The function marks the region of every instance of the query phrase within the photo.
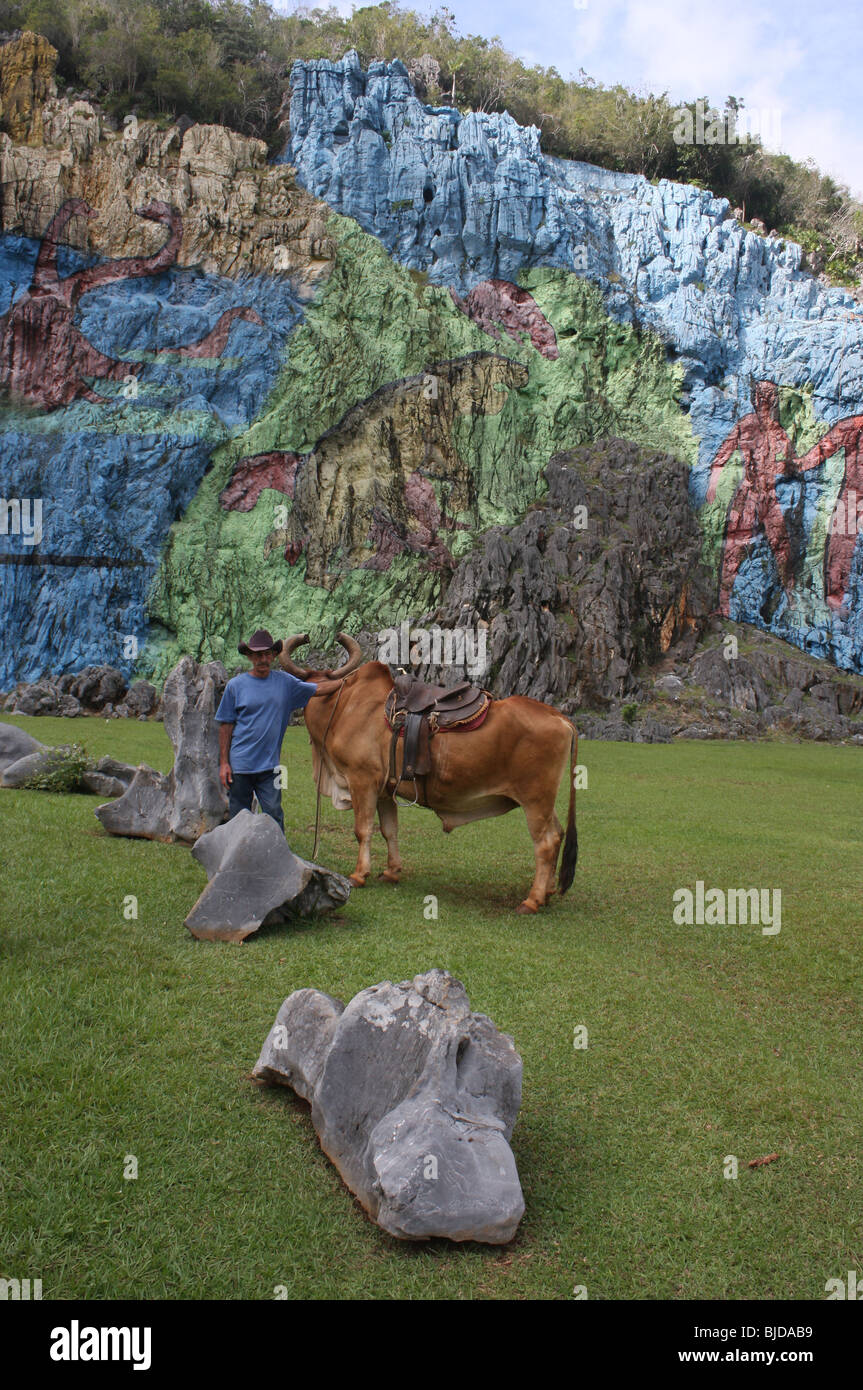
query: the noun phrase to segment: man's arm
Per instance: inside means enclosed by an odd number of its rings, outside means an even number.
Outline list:
[[[309,698],[314,698],[331,694],[337,691],[343,683],[341,680],[334,680],[319,680],[312,682],[316,687],[315,693]]]
[[[230,748],[234,727],[234,723],[219,723],[219,743],[220,765],[219,771],[220,779],[225,790],[232,781],[232,771],[229,758]]]

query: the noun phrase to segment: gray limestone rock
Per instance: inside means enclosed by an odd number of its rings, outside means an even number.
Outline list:
[[[9,705],[10,712],[32,716],[50,716],[58,714],[59,699],[57,691],[47,679],[18,688],[14,694],[13,704]]]
[[[704,651],[694,658],[690,665],[690,674],[694,683],[703,687],[709,695],[727,702],[733,709],[759,711],[771,703],[767,689],[757,665],[744,656],[727,660],[722,648],[717,647]]]
[[[671,674],[667,674],[654,681],[654,690],[660,693],[676,699],[682,693],[685,688],[684,682],[678,676]]]
[[[700,561],[702,538],[688,499],[689,470],[679,460],[621,439],[603,439],[573,451],[556,454],[544,469],[549,493],[512,526],[491,527],[457,565],[439,615],[443,628],[488,626],[488,687],[497,697],[520,693],[556,705],[565,713],[612,706],[616,701],[638,698],[637,669],[704,625],[710,605],[708,579]],[[438,671],[422,670],[424,679],[439,679]]]
[[[45,746],[25,731],[14,725],[4,723],[0,723],[0,781],[5,770],[27,755],[44,751]]]
[[[57,747],[41,747],[5,767],[2,772],[2,783],[4,787],[16,789],[25,788],[33,778],[59,768],[69,757],[72,751],[67,745]]]
[[[184,923],[196,938],[239,943],[264,924],[280,924],[293,918],[317,915],[345,904],[352,888],[347,878],[300,858],[291,851],[279,826],[270,816],[244,811],[199,838],[191,853],[205,868],[210,881]]]
[[[126,694],[123,704],[128,711],[130,716],[137,717],[149,715],[155,710],[159,700],[157,688],[146,680],[139,680],[132,685]]]
[[[101,710],[107,705],[119,702],[126,690],[126,682],[121,670],[107,665],[99,666],[90,665],[85,668],[73,679],[68,691],[79,700],[82,706],[95,710]]]
[[[174,765],[167,777],[144,765],[119,800],[97,807],[95,813],[109,833],[191,843],[223,821],[228,801],[219,779],[218,737],[214,714],[228,678],[221,662],[198,665],[190,656],[183,657],[165,681],[162,704],[165,727],[174,748]]]
[[[120,762],[107,755],[98,761],[93,768],[84,773],[81,780],[87,790],[100,795],[110,797],[122,797],[138,773],[138,768]]]
[[[472,1012],[464,986],[445,970],[435,969],[396,985],[387,981],[359,992],[346,1007],[329,996],[306,988],[293,994],[283,1003],[252,1075],[261,1081],[289,1085],[311,1102],[313,1122],[322,1147],[371,1217],[392,1236],[414,1240],[446,1235],[451,1240],[504,1244],[513,1238],[525,1208],[516,1166],[509,1144],[521,1100],[522,1063],[511,1041],[488,1017]]]

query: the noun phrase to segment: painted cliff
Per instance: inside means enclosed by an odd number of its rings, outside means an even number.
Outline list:
[[[863,318],[854,300],[801,272],[799,248],[747,233],[709,193],[544,157],[537,134],[504,117],[429,108],[417,100],[400,62],[361,69],[357,58],[294,65],[285,154],[269,165],[262,144],[215,126],[126,121],[117,129],[91,104],[56,97],[50,45],[27,33],[5,46],[16,99],[0,91],[0,495],[17,501],[0,534],[0,687],[107,661],[127,673],[162,678],[182,654],[233,662],[238,637],[259,624],[328,641],[336,628],[374,631],[424,613],[466,609],[471,575],[506,553],[507,584],[523,607],[497,615],[494,681],[515,663],[507,642],[527,604],[537,633],[554,620],[554,695],[627,689],[618,667],[647,658],[710,608],[769,630],[848,669],[863,670],[863,565],[857,540],[857,489],[863,497]],[[515,551],[525,537],[555,580],[526,593]],[[565,509],[583,490],[592,531],[580,546]],[[609,526],[627,609],[611,616]],[[602,505],[602,483],[631,502],[632,516]],[[602,641],[590,638],[594,592],[604,594]],[[40,535],[22,525],[34,500],[41,499]],[[548,526],[527,522],[553,490]],[[562,488],[559,456],[584,478]],[[617,641],[643,617],[644,639]],[[601,653],[616,669],[603,681]]]
[[[374,63],[365,74],[353,52],[340,61],[297,64],[292,75],[289,136],[284,155],[308,190],[376,235],[397,260],[475,302],[488,298],[488,286],[515,283],[537,267],[567,268],[595,287],[610,318],[657,336],[682,373],[681,406],[698,447],[690,485],[691,501],[700,512],[720,590],[722,613],[766,628],[838,664],[860,670],[863,653],[863,571],[857,539],[857,494],[863,499],[860,413],[863,408],[863,310],[847,292],[823,287],[800,268],[800,247],[747,231],[731,217],[728,203],[698,189],[543,156],[536,128],[522,129],[510,117],[427,107],[416,98],[402,63]]]

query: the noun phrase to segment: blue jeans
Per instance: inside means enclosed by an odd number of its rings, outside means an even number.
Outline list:
[[[281,790],[275,787],[278,770],[273,768],[261,772],[249,773],[232,772],[232,780],[228,785],[229,813],[228,819],[232,818],[244,809],[251,810],[253,792],[257,797],[262,812],[271,816],[279,825],[283,833],[285,828],[281,802]]]

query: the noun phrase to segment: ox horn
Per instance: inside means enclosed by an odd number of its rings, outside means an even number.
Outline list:
[[[282,649],[279,655],[279,663],[284,670],[302,680],[306,680],[309,674],[309,668],[302,668],[296,665],[291,658],[291,654],[296,648],[305,645],[309,642],[309,634],[292,636],[284,641]]]
[[[343,665],[326,673],[330,678],[341,679],[354,671],[365,662],[361,647],[355,639],[345,632],[338,632],[337,637],[338,642],[344,647],[348,654],[348,659]]]

